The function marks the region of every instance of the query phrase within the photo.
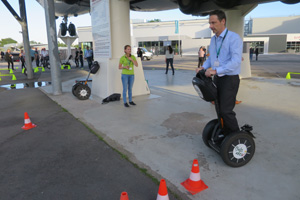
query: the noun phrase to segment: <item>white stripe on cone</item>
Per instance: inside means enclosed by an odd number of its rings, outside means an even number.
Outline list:
[[[191,172],[190,176],[190,180],[195,181],[200,181],[201,180],[200,173],[195,173]]]
[[[29,119],[24,119],[24,123],[27,124],[31,123],[31,120]]]
[[[168,194],[164,196],[162,196],[158,194],[157,199],[155,200],[169,200]]]

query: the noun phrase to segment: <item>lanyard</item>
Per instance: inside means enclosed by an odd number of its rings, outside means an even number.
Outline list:
[[[126,55],[125,56],[128,64],[130,67],[131,62]]]
[[[222,46],[224,39],[225,39],[228,32],[228,29],[227,29],[225,34],[223,38],[220,46],[218,50],[217,49],[217,37],[215,37],[215,41],[217,53],[217,60],[220,53],[220,50]]]

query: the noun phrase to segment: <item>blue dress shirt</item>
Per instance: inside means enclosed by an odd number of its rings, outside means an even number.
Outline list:
[[[85,50],[85,51],[84,55],[86,59],[88,57],[92,57],[92,55],[93,51],[90,49],[89,50]]]
[[[221,76],[226,75],[236,75],[240,74],[241,65],[242,57],[242,53],[243,43],[239,35],[231,31],[227,32],[227,28],[226,27],[225,29],[217,38],[215,34],[211,40],[211,42],[209,48],[209,53],[210,55],[203,65],[204,68],[207,69],[211,67],[212,69],[217,71],[217,75]],[[219,62],[219,66],[218,67],[214,66],[215,61]],[[218,57],[217,59],[217,52],[220,47],[220,51]],[[226,33],[226,36],[224,40],[223,40],[224,37]]]

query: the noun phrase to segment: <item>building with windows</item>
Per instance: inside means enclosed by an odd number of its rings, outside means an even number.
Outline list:
[[[261,52],[269,53],[276,52],[288,52],[292,53],[295,52],[299,52],[300,46],[300,16],[290,16],[288,17],[284,17],[262,18],[256,18],[249,20],[245,24],[245,40],[251,41],[253,46],[258,46]],[[267,51],[264,49],[267,48]]]
[[[132,21],[131,25],[132,39],[132,47],[144,47],[155,54],[158,55],[164,54],[167,46],[170,44],[177,54],[188,55],[196,55],[201,46],[208,48],[213,33],[209,28],[208,19],[200,19],[196,20],[171,21],[163,22],[140,22]],[[284,52],[294,53],[299,52],[300,46],[300,16],[292,16],[288,17],[257,18],[245,20],[244,31],[244,43],[248,43],[250,47],[258,48],[261,54]],[[79,42],[82,46],[87,45],[92,46],[92,34],[91,27],[79,27],[78,30]]]

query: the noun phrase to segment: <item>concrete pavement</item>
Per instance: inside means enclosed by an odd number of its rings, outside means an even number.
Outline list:
[[[300,168],[300,157],[297,151],[300,137],[299,133],[300,112],[298,108],[299,90],[299,80],[254,78],[242,80],[237,99],[244,101],[235,108],[240,125],[247,123],[253,125],[256,145],[256,152],[252,161],[242,168],[232,168],[225,165],[219,155],[204,145],[201,136],[202,130],[207,122],[216,117],[214,107],[209,103],[205,102],[198,97],[191,84],[194,72],[186,70],[177,70],[174,75],[165,75],[163,70],[145,70],[145,76],[149,83],[152,95],[135,97],[136,106],[125,108],[122,102],[112,102],[102,105],[100,99],[94,97],[86,101],[79,101],[71,93],[70,89],[75,80],[64,82],[64,94],[60,96],[51,96],[51,87],[42,87],[48,96],[65,108],[77,118],[83,121],[95,130],[111,145],[128,155],[131,160],[141,166],[146,168],[156,177],[163,177],[169,182],[168,186],[173,190],[183,196],[183,199],[199,199],[203,200],[214,199],[230,199],[234,200],[243,199],[300,199],[299,186]],[[189,177],[193,159],[198,159],[201,172],[201,177],[209,187],[209,189],[192,196],[179,184]]]

